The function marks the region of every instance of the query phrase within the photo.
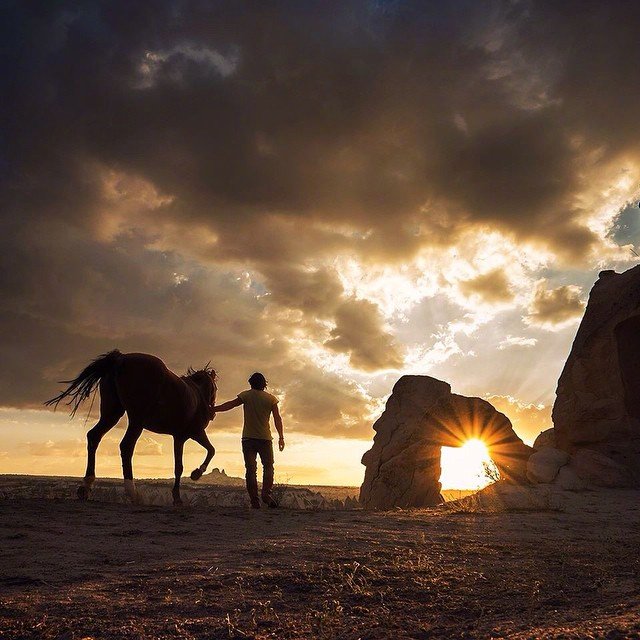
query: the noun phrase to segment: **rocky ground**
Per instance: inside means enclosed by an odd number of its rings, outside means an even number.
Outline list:
[[[283,485],[275,484],[273,495],[283,507],[293,509],[358,509],[358,487],[331,487]],[[80,478],[18,475],[0,475],[0,500],[17,498],[36,499],[74,499],[81,484]],[[219,485],[208,482],[194,482],[187,478],[182,482],[181,497],[186,507],[247,507],[249,503],[243,479],[226,477],[225,484]],[[173,479],[136,480],[137,502],[140,506],[172,506],[173,502],[171,491]],[[125,493],[122,479],[102,478],[95,481],[92,490],[92,500],[110,503],[130,503]]]
[[[609,638],[640,638],[640,495],[632,491],[584,492],[559,496],[539,491],[529,500],[512,491],[497,492],[490,488],[481,494],[437,509],[375,513],[352,510],[250,510],[240,507],[166,507],[37,498],[13,498],[4,493],[0,503],[0,637],[4,639],[175,638]]]

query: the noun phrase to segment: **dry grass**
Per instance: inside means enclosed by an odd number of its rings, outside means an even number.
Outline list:
[[[608,512],[459,513],[452,515],[441,510],[386,513],[225,509],[176,511],[170,508],[70,502],[0,501],[0,537],[4,545],[0,560],[0,637],[8,640],[36,638],[78,639],[205,638],[482,638],[487,637],[606,638],[640,637],[640,512],[633,506],[614,519],[611,512],[630,504],[628,496]]]

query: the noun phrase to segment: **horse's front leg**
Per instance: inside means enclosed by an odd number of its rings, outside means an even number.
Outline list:
[[[185,441],[177,437],[174,437],[174,452],[175,474],[175,480],[172,492],[174,506],[179,506],[183,504],[180,494],[180,481],[183,470],[183,453]]]
[[[132,458],[136,443],[140,436],[143,429],[140,427],[129,425],[125,434],[120,444],[125,490],[126,494],[134,503],[138,501],[138,498],[133,477],[132,464]]]
[[[206,449],[207,453],[204,461],[201,466],[193,471],[190,476],[192,480],[196,481],[200,479],[207,468],[211,460],[215,454],[215,449],[209,440],[207,435],[204,431],[193,437],[195,441]]]

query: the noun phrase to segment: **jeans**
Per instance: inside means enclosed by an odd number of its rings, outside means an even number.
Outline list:
[[[268,500],[271,496],[274,478],[274,457],[272,444],[271,440],[267,440],[251,438],[242,438],[242,447],[246,473],[246,487],[252,502],[258,501],[257,466],[257,455],[259,455],[263,467],[262,500]]]

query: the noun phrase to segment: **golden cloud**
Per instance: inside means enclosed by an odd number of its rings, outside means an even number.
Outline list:
[[[582,292],[580,287],[573,285],[565,285],[552,289],[548,289],[546,280],[539,280],[537,284],[532,298],[528,308],[528,314],[524,320],[529,324],[548,329],[554,329],[576,320],[582,315],[585,305],[580,297]]]

